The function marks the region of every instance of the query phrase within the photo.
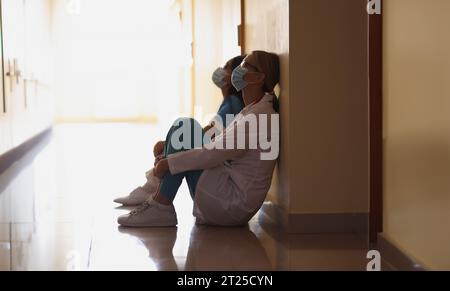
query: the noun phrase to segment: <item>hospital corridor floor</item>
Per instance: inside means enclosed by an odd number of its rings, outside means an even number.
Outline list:
[[[192,203],[186,184],[175,200],[179,224],[177,228],[135,229],[122,228],[117,225],[117,217],[131,209],[118,208],[112,201],[116,197],[126,195],[132,190],[145,182],[145,173],[153,164],[152,151],[154,142],[164,137],[164,129],[153,125],[123,124],[67,124],[56,126],[40,143],[19,160],[0,174],[0,270],[97,270],[238,271],[303,270],[366,270],[366,237],[353,234],[294,235],[284,233],[273,226],[263,224],[259,214],[253,218],[248,227],[234,228],[221,228],[196,226],[192,213]]]

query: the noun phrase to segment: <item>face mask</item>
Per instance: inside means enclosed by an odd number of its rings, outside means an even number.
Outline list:
[[[248,72],[248,70],[247,69],[242,67],[243,66],[239,66],[233,71],[231,79],[232,84],[238,92],[242,91],[245,87],[247,87],[249,83],[245,80],[244,81],[244,77]]]
[[[226,83],[225,79],[227,75],[227,73],[224,68],[219,68],[215,70],[213,74],[212,79],[214,83],[217,87],[222,88],[226,85]]]

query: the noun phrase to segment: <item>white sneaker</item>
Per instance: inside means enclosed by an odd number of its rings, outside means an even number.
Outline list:
[[[123,226],[128,227],[173,227],[178,224],[175,209],[173,205],[169,206],[163,205],[153,200],[148,200],[150,201],[145,202],[137,209],[133,211],[129,214],[120,216],[118,219],[118,223]]]
[[[124,206],[136,206],[140,205],[150,198],[151,194],[150,194],[146,191],[145,191],[143,187],[139,187],[132,191],[129,196],[118,198],[113,201],[116,203],[121,204]]]
[[[142,204],[149,199],[155,195],[158,190],[161,180],[153,175],[153,170],[146,172],[147,182],[144,186],[136,188],[135,190],[131,192],[128,196],[115,199],[114,202],[120,204],[124,206],[138,206]]]

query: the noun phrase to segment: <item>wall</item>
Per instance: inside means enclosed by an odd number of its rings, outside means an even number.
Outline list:
[[[448,33],[450,2],[446,0],[425,1],[419,0],[391,0],[384,2],[384,63],[385,143],[384,226],[384,234],[403,251],[412,256],[428,268],[436,270],[448,270],[450,266],[450,234],[448,227],[450,220],[450,89],[450,37]]]
[[[289,56],[290,33],[289,22],[289,0],[266,0],[262,1],[254,0],[245,0],[245,40],[246,54],[254,50],[263,50],[276,53],[280,56],[281,70],[281,82],[279,95],[281,102],[281,144],[279,165],[275,176],[272,188],[269,194],[269,199],[286,210],[289,208],[290,172],[290,166],[289,159],[292,158],[289,154],[291,136],[289,132],[290,128],[290,89]]]
[[[256,49],[268,50],[280,54],[282,67],[281,86],[281,155],[279,164],[278,175],[269,199],[290,215],[305,214],[348,214],[368,212],[368,128],[367,15],[364,1],[356,0],[331,1],[327,0],[246,0],[246,47],[249,52]]]
[[[6,106],[0,113],[0,155],[18,146],[51,125],[53,120],[53,100],[51,87],[52,79],[52,64],[50,56],[51,46],[51,29],[50,20],[51,0],[28,0],[24,1],[8,0],[2,0],[3,51],[3,60],[4,68],[3,72],[5,99]]]
[[[342,0],[338,1],[324,0],[294,0],[290,2],[291,24],[291,95],[290,108],[292,119],[290,125],[291,142],[293,151],[291,189],[292,195],[290,211],[294,213],[368,213],[368,99],[367,46],[367,25],[366,0]]]

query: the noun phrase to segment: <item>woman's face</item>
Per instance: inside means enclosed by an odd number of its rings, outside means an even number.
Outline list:
[[[228,61],[226,65],[225,64],[224,69],[227,73],[227,75],[224,80],[225,84],[225,86],[221,88],[223,96],[226,97],[230,96],[232,91],[231,77],[232,73],[232,61]]]
[[[249,71],[248,72],[244,77],[244,80],[248,82],[250,86],[253,86],[262,87],[264,82],[264,77],[265,77],[264,73],[260,72],[257,67],[257,63],[255,58],[253,54],[249,54],[244,60],[241,66]]]

